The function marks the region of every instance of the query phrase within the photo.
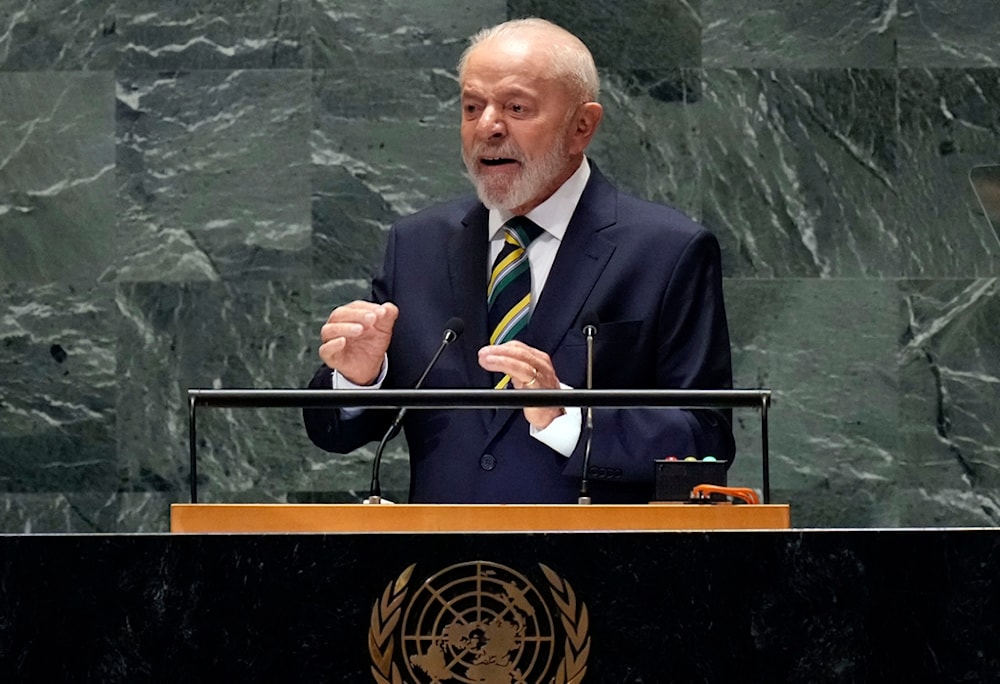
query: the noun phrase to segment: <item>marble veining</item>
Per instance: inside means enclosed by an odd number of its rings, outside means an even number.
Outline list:
[[[249,2],[172,3],[168,4],[146,0],[137,0],[116,8],[120,67],[129,70],[154,70],[183,68],[198,69],[221,69],[300,68],[308,65],[309,44],[304,38],[308,30],[308,16],[305,11],[307,4],[277,0],[253,0]]]
[[[91,0],[87,2],[66,2],[62,0],[13,0],[0,7],[0,71],[18,71],[31,72],[51,70],[77,70],[100,71],[113,69],[117,62],[116,5],[112,0]]]
[[[899,0],[854,0],[839,2],[786,3],[780,0],[704,0],[701,3],[703,64],[710,67],[801,68],[819,69],[860,67],[865,68],[885,68],[895,66],[900,8]]]
[[[310,226],[308,200],[309,75],[300,71],[199,71],[176,75],[132,73],[118,82],[118,176],[123,202],[117,230],[121,238],[119,265],[109,277],[124,281],[166,281],[221,280],[239,275],[255,278],[278,278],[304,274],[309,268]]]
[[[976,201],[967,176],[972,166],[1000,163],[1000,75],[996,0],[805,0],[791,4],[770,0],[626,0],[613,4],[560,0],[472,0],[460,4],[403,0],[358,6],[338,0],[181,3],[27,0],[4,3],[0,14],[0,529],[15,532],[164,531],[169,502],[187,499],[187,388],[301,387],[317,366],[318,329],[334,305],[367,295],[368,280],[379,267],[387,229],[398,217],[471,190],[459,155],[456,63],[470,33],[508,17],[538,15],[563,23],[591,44],[602,77],[605,119],[589,154],[602,171],[626,191],[682,209],[711,228],[721,242],[737,387],[770,387],[771,496],[792,503],[794,524],[808,526],[1000,525],[997,391],[999,242]],[[372,448],[342,458],[316,450],[305,437],[296,411],[206,410],[199,416],[200,492],[208,501],[351,501],[367,494]],[[736,413],[738,450],[730,481],[761,485],[759,415]],[[409,470],[400,439],[386,455],[382,486],[391,497],[405,498]]]
[[[92,284],[113,256],[114,220],[114,149],[109,140],[114,125],[113,108],[108,99],[113,76],[109,72],[81,73],[46,72],[36,76],[25,73],[0,73],[0,211],[4,240],[0,255],[0,283],[28,283],[40,285],[50,282]]]
[[[899,60],[901,66],[995,67],[1000,65],[1000,46],[995,39],[1000,23],[1000,14],[995,3],[990,0],[899,0],[900,12],[900,37]]]

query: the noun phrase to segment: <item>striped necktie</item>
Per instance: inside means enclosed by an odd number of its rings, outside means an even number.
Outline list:
[[[523,216],[515,216],[504,225],[505,243],[493,265],[487,291],[488,299],[490,344],[500,344],[514,339],[528,323],[531,311],[531,282],[529,264],[526,249],[531,242],[543,232],[539,226]]]

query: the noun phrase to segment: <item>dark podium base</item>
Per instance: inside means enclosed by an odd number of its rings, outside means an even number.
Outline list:
[[[433,670],[440,681],[502,681],[497,673],[531,682],[568,681],[611,682],[1000,682],[1000,530],[795,531],[766,532],[649,532],[627,533],[56,536],[0,537],[0,681],[41,682],[239,681],[244,682],[430,682]]]

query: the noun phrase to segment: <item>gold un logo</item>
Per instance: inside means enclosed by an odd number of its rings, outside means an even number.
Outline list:
[[[410,594],[410,583],[416,564],[407,567],[395,581],[389,584],[373,607],[369,633],[369,644],[374,680],[380,684],[434,684],[454,681],[462,684],[575,683],[583,681],[590,645],[587,608],[583,602],[578,602],[571,586],[548,566],[538,564],[547,582],[548,593],[539,591],[524,575],[506,566],[486,561],[474,561],[450,566],[429,577]]]

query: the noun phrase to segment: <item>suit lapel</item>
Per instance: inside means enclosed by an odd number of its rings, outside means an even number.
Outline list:
[[[490,375],[480,367],[478,361],[478,349],[485,344],[487,339],[486,290],[486,265],[488,257],[488,213],[483,205],[478,205],[468,213],[451,237],[447,246],[450,284],[455,314],[463,319],[465,325],[464,342],[462,347],[469,387],[490,387]]]
[[[591,161],[591,176],[566,231],[541,295],[532,312],[531,320],[521,338],[524,343],[553,355],[578,316],[615,249],[614,243],[600,236],[601,230],[615,223],[617,214],[617,192]],[[497,411],[490,425],[489,439],[493,438],[506,421],[519,412],[519,409],[502,409]]]
[[[615,244],[600,236],[600,231],[616,221],[615,190],[592,165],[592,175],[570,222],[558,251],[541,296],[533,310],[532,317],[523,337],[525,343],[552,354],[579,315],[588,297],[615,250]]]
[[[541,296],[535,306],[523,338],[525,343],[552,354],[582,311],[584,304],[615,250],[615,244],[601,237],[600,231],[615,223],[617,212],[616,191],[591,162],[591,176],[570,221]]]

